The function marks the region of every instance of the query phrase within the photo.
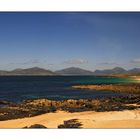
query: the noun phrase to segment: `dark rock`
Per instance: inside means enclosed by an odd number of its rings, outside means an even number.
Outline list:
[[[82,124],[80,122],[79,123],[77,119],[72,119],[70,120],[64,121],[64,124],[61,124],[57,127],[60,128],[81,128]]]
[[[35,124],[28,127],[26,126],[23,128],[48,128],[43,125],[39,124]]]

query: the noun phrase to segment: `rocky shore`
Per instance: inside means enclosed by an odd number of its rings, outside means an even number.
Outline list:
[[[23,128],[27,129],[40,128],[83,128],[132,128],[140,128],[140,109],[136,109],[134,110],[115,111],[99,112],[92,111],[76,112],[72,112],[74,113],[63,111],[58,111],[50,113],[46,113],[41,115],[31,117],[27,117],[23,118],[10,120],[0,121],[0,128]]]
[[[71,112],[71,113],[75,112],[94,111],[99,112],[116,111],[131,110],[140,108],[140,95],[127,95],[129,96],[113,97],[98,99],[91,99],[87,100],[83,99],[77,100],[70,100],[54,101],[45,99],[29,100],[24,101],[21,103],[14,103],[6,101],[0,101],[0,106],[1,104],[0,111],[0,121],[1,121],[20,118],[37,116],[38,115],[52,112],[61,111]]]
[[[140,85],[139,83],[137,84],[111,84],[105,85],[107,84],[95,85],[78,85],[72,86],[73,88],[84,89],[94,90],[103,91],[111,91],[117,93],[117,92],[120,93],[126,93],[135,94],[139,94],[140,96]]]
[[[24,101],[20,103],[16,103],[7,101],[0,101],[0,121],[27,117],[31,117],[43,114],[48,113],[59,111],[63,111],[72,113],[75,112],[93,111],[98,112],[118,111],[129,110],[139,109],[140,107],[140,84],[111,84],[109,85],[81,85],[73,86],[73,88],[87,89],[94,90],[103,90],[115,92],[126,93],[132,93],[130,94],[124,94],[124,96],[112,97],[101,98],[95,99],[89,99],[69,100],[62,100],[58,101],[45,99],[27,100]]]

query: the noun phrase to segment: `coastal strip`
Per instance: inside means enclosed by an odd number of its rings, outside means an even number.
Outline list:
[[[0,111],[0,121],[22,118],[27,117],[31,117],[36,116],[47,113],[54,113],[58,111],[64,111],[72,113],[77,112],[93,111],[98,112],[118,111],[129,110],[139,109],[140,107],[140,95],[127,95],[125,96],[113,97],[108,97],[93,99],[89,99],[69,100],[63,100],[59,101],[43,99],[30,100],[26,100],[20,103],[17,103],[5,101],[0,101],[0,106],[1,104]]]
[[[121,93],[125,93],[138,94],[140,95],[140,83],[135,83],[137,84],[108,84],[94,85],[76,85],[72,86],[72,88],[83,89],[95,90],[100,91],[109,91]]]
[[[80,112],[71,113],[63,111],[58,111],[54,113],[48,113],[37,116],[36,116],[29,118],[16,119],[14,120],[0,121],[0,128],[44,128],[73,128],[68,126],[74,126],[74,128],[140,128],[140,110],[131,110],[129,111],[124,111],[96,112],[92,111]],[[69,123],[69,124],[67,123],[68,121]],[[66,127],[61,127],[64,126]]]

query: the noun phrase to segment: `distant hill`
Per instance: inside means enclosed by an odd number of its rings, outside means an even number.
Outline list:
[[[0,75],[8,75],[10,72],[2,70],[0,70]]]
[[[126,70],[120,67],[116,67],[112,69],[98,70],[96,70],[92,73],[95,75],[112,75],[121,74],[125,74],[128,72]]]
[[[133,74],[131,75],[135,74],[140,75],[140,68],[135,68],[130,70],[129,69],[128,74]]]
[[[60,70],[54,72],[57,74],[62,75],[93,75],[93,72],[89,71],[90,70],[86,70],[79,68],[75,67],[71,67],[69,68],[64,69]]]
[[[36,67],[32,67],[34,68],[22,69],[16,69],[12,71],[0,71],[0,75],[57,75],[55,73],[49,70],[47,70],[42,68]]]
[[[0,74],[1,76],[8,75],[51,75],[49,76],[58,75],[88,75],[105,76],[127,76],[136,75],[140,75],[140,68],[135,68],[128,70],[126,70],[120,67],[116,67],[112,69],[99,70],[95,70],[94,72],[87,70],[76,67],[71,67],[64,69],[55,71],[55,72],[45,69],[37,67],[32,67],[34,68],[21,69],[21,68],[10,71],[8,71],[0,70]]]

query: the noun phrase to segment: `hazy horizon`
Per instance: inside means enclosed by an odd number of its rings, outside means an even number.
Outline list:
[[[126,69],[122,67],[115,67],[108,69],[96,69],[94,70],[86,69],[79,67],[66,67],[59,69],[53,70],[46,68],[34,66],[35,67],[28,67],[24,68],[20,67],[12,69],[7,70],[3,69],[0,69],[1,72],[1,70],[4,71],[11,71],[20,69],[24,69],[22,70],[27,69],[35,68],[42,69],[49,70],[53,72],[57,71],[61,70],[60,71],[64,69],[75,68],[77,69],[78,68],[92,72],[95,72],[97,70],[111,70],[117,68],[121,68],[127,71],[132,70],[136,68],[136,69],[139,67],[129,68],[131,69]]]
[[[24,13],[20,12],[10,12],[12,13],[5,12],[1,12],[0,15],[1,22],[0,23],[0,70],[12,70],[18,68],[40,67],[54,71],[69,67],[77,67],[93,71],[97,69],[111,69],[115,67],[121,67],[126,69],[139,68],[140,66],[140,55],[139,57],[140,47],[139,48],[140,41],[139,37],[140,35],[140,13],[130,13],[126,13],[96,12],[79,12],[81,13],[73,12],[63,12],[65,13],[57,12],[45,12],[47,13],[39,12],[28,12]]]

